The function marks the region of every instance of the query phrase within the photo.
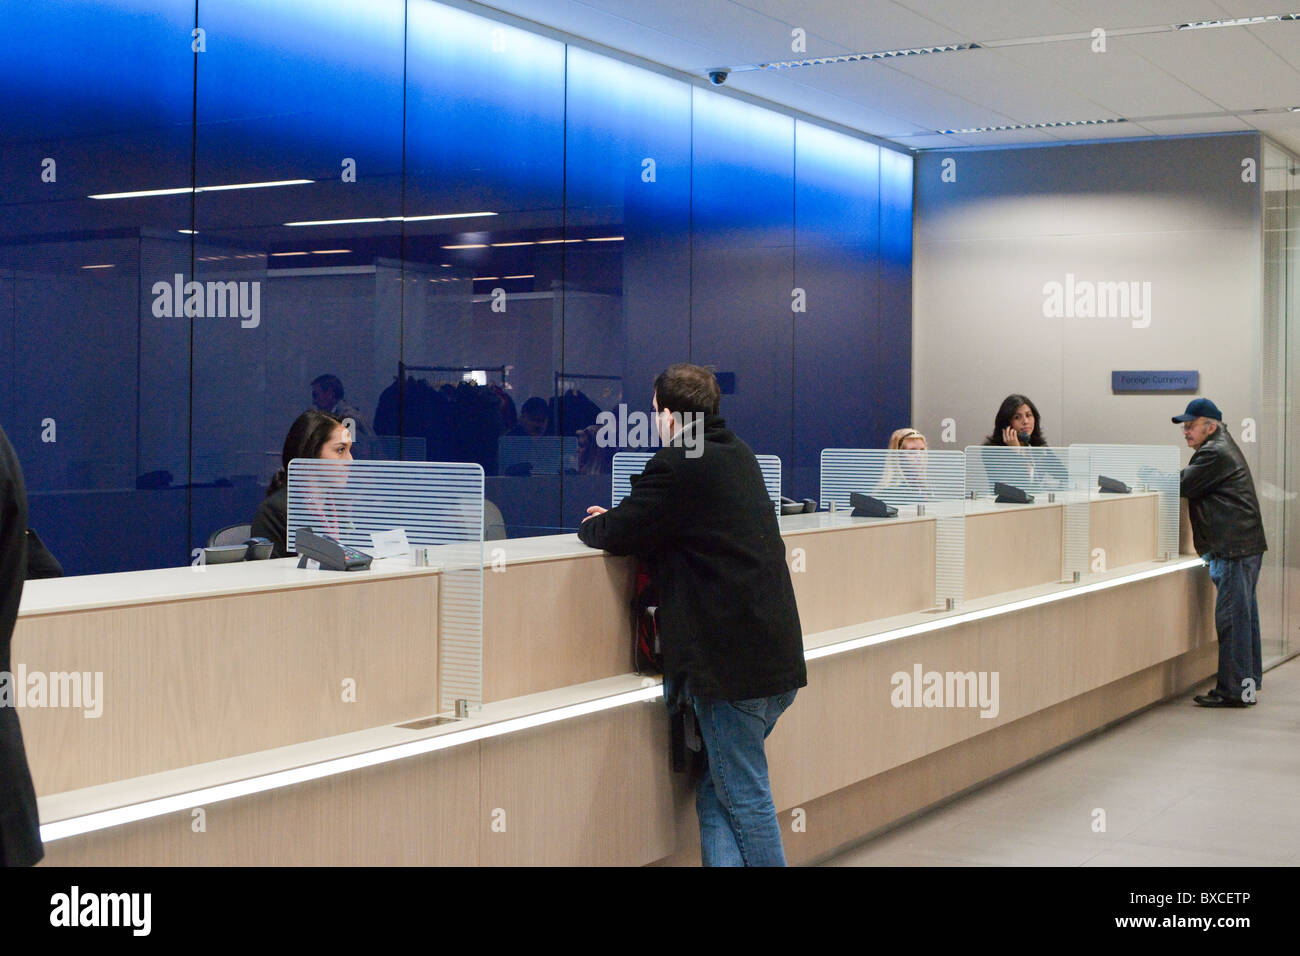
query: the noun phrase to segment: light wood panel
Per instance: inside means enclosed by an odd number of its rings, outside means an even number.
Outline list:
[[[1180,497],[1179,540],[1181,554],[1194,556],[1199,555],[1195,548],[1193,531],[1191,526],[1188,508],[1188,499]]]
[[[16,629],[12,655],[31,672],[100,672],[103,676],[103,713],[87,719],[79,708],[25,709],[19,713],[37,794],[60,792],[425,716],[436,709],[437,651],[437,574],[427,574],[310,588],[22,618]],[[344,680],[355,682],[355,702],[344,700]]]
[[[1031,507],[1022,510],[1002,509],[967,516],[965,532],[965,596],[967,600],[1061,580],[1063,564],[1063,507],[1057,506]]]
[[[47,844],[43,866],[390,866],[477,866],[481,819],[477,811],[479,791],[479,745],[468,745],[202,807],[204,831],[194,831],[199,819],[193,809]]]
[[[792,864],[806,864],[860,841],[868,835],[976,785],[1176,693],[1182,692],[1215,672],[1218,650],[1212,645],[1204,645],[1185,654],[953,746],[902,765],[800,805],[803,827],[796,831],[791,827],[793,805],[778,811],[788,861]],[[690,865],[698,863],[698,846],[683,845],[675,856],[660,862],[665,865]]]
[[[881,523],[788,536],[784,539],[803,632],[812,633],[931,608],[935,602],[935,521],[917,521],[897,524]]]
[[[632,558],[617,558],[594,550],[589,556],[505,565],[502,571],[484,571],[483,699],[487,703],[631,672],[633,668],[631,603],[635,565]]]
[[[638,704],[482,742],[482,793],[478,813],[485,826],[480,844],[480,860],[485,865],[641,865],[669,854],[675,845],[673,781],[668,759],[668,720],[661,701]],[[504,828],[492,829],[486,822],[499,819]]]
[[[1097,570],[1105,570],[1157,559],[1158,527],[1158,495],[1116,495],[1092,502],[1090,510],[1090,549],[1094,563],[1097,559],[1096,548],[1104,549],[1104,566]]]
[[[1211,588],[1197,568],[819,660],[810,664],[810,679],[767,743],[774,794],[785,827],[792,807],[806,810],[807,832],[786,835],[791,860],[807,860],[1184,687],[1215,670]],[[484,864],[553,865],[679,863],[699,858],[693,808],[685,779],[668,771],[665,713],[658,702],[624,707],[483,742],[463,753],[478,769],[458,769],[445,789],[427,797],[428,788],[443,785],[443,773],[419,757],[405,775],[400,762],[368,784],[363,773],[342,778],[336,803],[308,785],[277,792],[274,811],[224,809],[221,839],[246,851],[187,843],[182,815],[55,844],[52,863],[322,862],[464,862],[469,852],[457,834],[469,833],[477,843],[477,861]],[[976,708],[895,708],[890,704],[891,675],[918,662],[927,670],[999,670],[999,716],[981,719]],[[275,840],[275,827],[283,827],[286,837],[261,856],[252,847]],[[455,821],[433,835],[424,831],[430,819]],[[335,820],[332,849],[320,843]]]

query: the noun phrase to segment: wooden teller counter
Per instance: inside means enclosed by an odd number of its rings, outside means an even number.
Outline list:
[[[634,565],[560,535],[484,544],[481,706],[462,719],[438,719],[440,570],[390,558],[357,573],[300,570],[289,560],[33,581],[25,590],[13,647],[15,671],[28,689],[20,717],[40,804],[47,865],[691,865],[700,859],[692,790],[668,765],[668,729],[657,681],[632,674],[629,603]],[[768,741],[772,788],[791,863],[811,861],[1186,688],[1216,670],[1212,586],[1194,556],[1157,554],[1155,493],[1091,501],[1088,544],[1106,555],[1105,569],[1066,579],[1064,508],[1054,504],[972,507],[965,519],[965,600],[950,608],[936,599],[936,518],[922,515],[873,520],[823,512],[781,518],[804,633],[809,681]],[[46,694],[34,696],[32,675],[45,675]]]

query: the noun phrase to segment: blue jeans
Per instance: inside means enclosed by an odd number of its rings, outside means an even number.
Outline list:
[[[1256,590],[1263,554],[1231,559],[1208,558],[1210,576],[1217,589],[1215,620],[1219,643],[1219,666],[1216,690],[1221,697],[1241,700],[1247,679],[1252,680],[1256,691],[1262,684],[1262,650]]]
[[[696,804],[701,836],[703,866],[785,866],[785,858],[780,830],[770,790],[764,742],[782,713],[791,705],[797,692],[793,690],[772,697],[728,701],[696,697],[691,698],[708,758],[708,771],[696,785]]]

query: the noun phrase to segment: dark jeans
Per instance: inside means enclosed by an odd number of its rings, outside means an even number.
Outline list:
[[[1217,589],[1215,620],[1219,643],[1219,661],[1218,678],[1215,690],[1224,698],[1241,699],[1247,685],[1258,691],[1262,683],[1262,651],[1256,587],[1262,563],[1262,553],[1233,559],[1208,558],[1210,576]]]

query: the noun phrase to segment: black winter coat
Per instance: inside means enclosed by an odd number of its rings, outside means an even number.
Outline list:
[[[1180,494],[1188,499],[1188,508],[1196,552],[1201,555],[1210,554],[1218,558],[1235,558],[1264,553],[1267,549],[1259,507],[1251,474],[1241,451],[1221,423],[1194,454],[1180,475]]]
[[[585,521],[577,532],[584,544],[620,555],[637,555],[646,561],[661,597],[658,613],[666,679],[685,680],[693,695],[726,700],[767,697],[807,685],[800,622],[779,525],[753,451],[726,428],[721,416],[705,416],[703,447],[668,446],[658,451],[618,507]]]
[[[16,707],[0,705],[0,866],[29,866],[43,858],[35,794],[27,762]],[[27,569],[27,506],[23,476],[12,447],[4,432],[0,428],[0,680],[12,682],[11,642]],[[6,697],[26,691],[10,685],[5,688]]]

